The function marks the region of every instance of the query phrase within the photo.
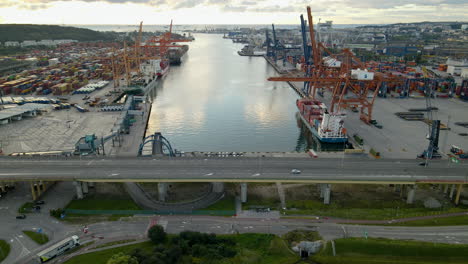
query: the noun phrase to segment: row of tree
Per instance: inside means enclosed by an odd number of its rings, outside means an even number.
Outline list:
[[[181,264],[204,263],[208,264],[213,263],[219,263],[219,260],[225,258],[233,258],[236,254],[236,242],[227,238],[219,237],[214,234],[206,234],[197,232],[187,231],[182,232],[178,235],[169,238],[161,226],[155,225],[148,230],[148,236],[155,246],[151,253],[140,249],[135,249],[129,254],[119,253],[113,256],[108,260],[107,264]]]

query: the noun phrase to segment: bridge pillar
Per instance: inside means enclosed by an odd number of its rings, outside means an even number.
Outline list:
[[[36,182],[37,196],[38,199],[42,194],[42,188],[41,190],[42,182],[40,181],[38,182]]]
[[[400,197],[403,197],[404,195],[405,190],[405,186],[403,183],[400,188]]]
[[[159,201],[163,202],[166,201],[167,195],[168,183],[164,183],[160,182],[162,183],[158,183],[158,195]]]
[[[240,183],[241,191],[241,202],[243,203],[247,202],[247,183]]]
[[[326,204],[330,204],[331,188],[331,184],[324,184],[323,199],[324,197],[323,203]]]
[[[78,181],[74,181],[73,184],[75,185],[76,189],[77,199],[83,199],[83,192],[81,182]]]
[[[284,189],[281,182],[276,182],[276,184],[279,196],[281,203],[281,207],[284,209],[286,209],[286,201],[285,201],[286,199]]]
[[[213,182],[212,184],[213,192],[217,193],[221,193],[224,192],[224,183],[220,182]]]
[[[318,186],[320,193],[320,198],[324,198],[324,184],[318,184]]]
[[[449,199],[452,200],[453,199],[453,195],[455,190],[455,184],[452,184],[449,196]]]
[[[413,204],[414,200],[416,185],[414,186],[409,187],[408,193],[407,196],[407,204]]]
[[[462,184],[459,184],[457,190],[455,201],[455,205],[458,205],[459,203],[460,196],[463,186]]]
[[[35,189],[34,184],[34,182],[30,182],[31,193],[32,195],[32,199],[35,200],[39,197],[38,196]]]
[[[88,183],[86,182],[82,182],[82,190],[84,194],[87,194],[89,191],[88,187]]]
[[[444,194],[445,194],[449,193],[448,192],[449,185],[447,184],[445,184],[444,187],[444,192],[443,190]]]
[[[6,187],[4,183],[0,183],[0,189],[2,192],[6,192]]]

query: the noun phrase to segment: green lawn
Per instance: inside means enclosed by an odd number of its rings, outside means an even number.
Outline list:
[[[206,211],[215,211],[236,210],[235,205],[235,198],[232,196],[226,196],[214,204],[211,205],[203,209],[201,209],[199,210]]]
[[[468,227],[468,215],[465,215],[461,216],[455,216],[439,218],[435,218],[426,220],[418,220],[405,222],[401,223],[388,224],[386,225],[393,226],[448,226],[463,225],[467,225]]]
[[[232,258],[219,260],[218,264],[295,264],[299,259],[299,257],[288,249],[287,245],[284,240],[274,235],[260,234],[242,234],[238,235],[225,235],[219,236],[234,240],[237,244],[236,249],[237,255]],[[139,248],[147,252],[151,252],[156,246],[150,242],[144,242],[136,244],[80,255],[69,260],[64,264],[80,264],[85,263],[102,264],[106,264],[107,260],[113,255],[120,252],[129,253],[135,248]]]
[[[35,205],[31,202],[27,202],[23,204],[18,210],[19,213],[30,213],[32,209],[32,207]]]
[[[82,264],[86,263],[101,264],[106,264],[108,260],[111,256],[120,252],[129,253],[134,249],[139,248],[145,251],[150,251],[154,248],[154,244],[150,242],[142,242],[144,243],[139,243],[126,246],[109,249],[81,255],[75,257],[63,263],[68,264]]]
[[[27,236],[37,243],[41,245],[47,243],[49,240],[48,236],[44,234],[35,232],[36,231],[29,231],[23,230],[22,232]]]
[[[10,250],[10,246],[6,241],[2,240],[0,240],[0,262],[2,262],[9,254]]]
[[[67,205],[65,209],[91,210],[142,210],[130,197],[126,197],[103,195],[92,195],[79,200],[73,200]]]
[[[322,264],[386,264],[395,263],[416,264],[437,263],[441,264],[446,263],[466,264],[468,259],[468,245],[459,245],[399,240],[394,240],[378,238],[371,238],[367,239],[361,238],[350,238],[346,239],[339,239],[335,240],[336,256],[332,256],[332,247],[329,241],[325,249],[318,254],[312,257],[312,259]]]
[[[370,201],[349,199],[348,201],[332,201],[332,203],[328,205],[324,205],[321,201],[315,200],[291,200],[287,201],[287,206],[288,210],[285,211],[286,215],[311,215],[335,217],[339,218],[348,219],[377,220],[382,220],[431,215],[468,211],[465,207],[452,207],[442,210],[427,209],[420,203],[416,203],[412,205],[408,205],[403,201],[396,200],[382,201]]]

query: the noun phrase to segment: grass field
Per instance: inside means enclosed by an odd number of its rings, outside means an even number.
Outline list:
[[[47,243],[49,240],[48,236],[44,234],[35,232],[36,231],[31,231],[23,230],[22,232],[27,236],[37,243],[41,245]]]
[[[463,225],[467,225],[468,227],[468,215],[464,215],[462,216],[455,216],[439,218],[435,218],[426,220],[418,220],[405,222],[401,223],[387,224],[389,226],[448,226]]]
[[[344,202],[333,202],[328,205],[324,205],[321,201],[311,200],[293,200],[287,201],[287,206],[288,210],[285,211],[286,215],[311,215],[335,217],[339,218],[348,219],[377,220],[382,220],[431,215],[468,211],[468,209],[463,207],[452,207],[442,210],[426,209],[422,204],[418,203],[411,205],[406,204],[406,202],[397,200],[383,201],[376,201],[352,200]]]
[[[206,210],[211,211],[215,211],[222,210],[220,211],[227,210],[235,210],[235,198],[232,196],[226,196],[214,204],[203,209],[199,209],[204,211]]]
[[[88,196],[82,199],[78,200],[73,200],[67,205],[65,209],[93,210],[142,210],[130,197],[126,197],[106,195],[97,194],[97,195]]]
[[[0,264],[9,254],[10,250],[10,246],[6,241],[2,240],[0,240]]]
[[[154,244],[150,242],[144,242],[142,243],[134,244],[126,246],[109,249],[81,255],[75,257],[63,263],[70,264],[81,264],[85,263],[102,264],[106,264],[108,260],[111,256],[120,252],[126,253],[130,253],[134,249],[139,248],[142,250],[149,252],[154,248]]]
[[[350,238],[346,239],[339,239],[335,240],[336,256],[332,256],[332,247],[329,241],[325,249],[318,254],[312,257],[312,259],[322,264],[386,264],[395,263],[416,264],[437,263],[435,264],[450,263],[459,264],[468,263],[468,245],[459,245],[411,241],[382,239],[378,238],[371,238],[367,239],[361,238]]]
[[[289,250],[284,240],[274,235],[260,234],[243,234],[239,235],[223,235],[222,237],[228,238],[234,240],[237,244],[236,249],[237,255],[232,258],[219,260],[218,264],[295,264],[299,259],[299,257]],[[102,264],[106,264],[107,260],[113,255],[120,252],[129,253],[135,248],[139,248],[147,252],[152,252],[155,247],[150,241],[136,244],[114,248],[86,254],[80,255],[69,260],[64,264],[80,264],[85,263]]]

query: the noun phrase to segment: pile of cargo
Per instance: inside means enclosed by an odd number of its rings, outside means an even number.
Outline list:
[[[108,105],[110,106],[105,106],[101,108],[101,111],[107,112],[110,111],[122,111],[124,106],[122,105]]]
[[[72,93],[74,94],[88,94],[93,92],[96,90],[102,89],[104,87],[110,82],[108,81],[98,81],[100,82],[89,84],[85,85],[87,86],[82,87],[77,90]]]

